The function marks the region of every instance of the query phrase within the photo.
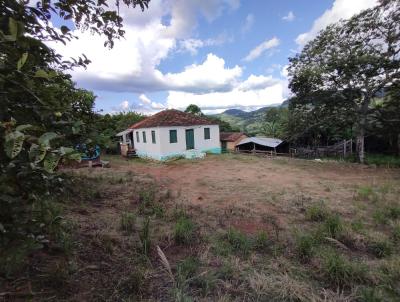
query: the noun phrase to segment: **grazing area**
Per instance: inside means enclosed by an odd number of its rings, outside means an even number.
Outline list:
[[[224,154],[194,161],[181,159],[164,163],[147,162],[141,159],[127,160],[117,156],[108,156],[112,169],[80,169],[66,172],[81,184],[80,191],[74,192],[73,185],[67,202],[60,204],[64,209],[66,228],[59,247],[53,246],[34,255],[35,261],[26,278],[8,284],[9,291],[19,290],[17,297],[30,297],[34,300],[97,301],[298,301],[394,301],[400,298],[399,284],[400,270],[400,170],[379,168],[333,161],[321,162],[280,158],[270,159],[241,155]]]

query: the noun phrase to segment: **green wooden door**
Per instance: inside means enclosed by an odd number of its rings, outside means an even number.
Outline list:
[[[223,153],[226,153],[227,151],[227,142],[226,141],[222,141],[221,144],[221,148]]]
[[[186,149],[189,150],[194,149],[194,130],[192,129],[187,129],[186,132]]]

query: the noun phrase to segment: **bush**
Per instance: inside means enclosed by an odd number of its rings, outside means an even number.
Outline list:
[[[314,238],[314,237],[308,234],[301,234],[303,235],[298,235],[296,236],[295,247],[296,252],[300,259],[300,260],[304,261],[308,261],[314,254],[316,246],[317,246],[317,242]]]
[[[323,275],[328,282],[336,286],[350,286],[354,282],[358,282],[364,280],[366,271],[365,267],[357,263],[351,262],[341,255],[331,250],[329,250],[322,255],[322,265],[321,269]]]
[[[393,250],[392,244],[389,241],[385,240],[375,240],[371,242],[370,242],[368,246],[368,250],[374,255],[379,258],[381,258],[389,256],[392,254]]]
[[[121,230],[125,231],[126,232],[133,232],[135,227],[136,217],[137,216],[133,213],[129,212],[124,212],[121,214],[120,225]]]
[[[312,221],[323,221],[328,217],[329,213],[329,212],[324,203],[322,202],[318,203],[311,206],[306,210],[306,219]]]
[[[176,243],[179,244],[186,244],[192,242],[194,238],[193,238],[195,230],[195,225],[191,220],[191,219],[184,216],[181,216],[178,220],[175,226],[174,231],[174,238]]]
[[[252,247],[251,240],[244,234],[239,231],[232,228],[230,228],[227,233],[226,236],[227,241],[228,241],[232,248],[235,252],[238,252],[244,255],[248,255]]]
[[[400,157],[380,154],[368,154],[366,157],[366,163],[372,165],[370,164],[374,164],[378,166],[383,166],[392,168],[399,167],[400,167]]]
[[[374,221],[378,224],[388,224],[389,220],[396,220],[400,218],[400,207],[396,204],[391,204],[378,209],[374,212],[373,217]]]
[[[344,228],[343,223],[339,215],[337,214],[330,214],[326,219],[324,223],[323,228],[328,236],[334,238],[338,238],[341,233],[343,232]]]

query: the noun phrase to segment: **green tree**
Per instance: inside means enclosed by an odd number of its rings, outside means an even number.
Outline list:
[[[400,2],[395,0],[384,0],[377,7],[366,10],[348,20],[341,21],[326,28],[313,40],[306,45],[300,54],[290,60],[289,74],[291,78],[290,87],[299,101],[303,106],[313,111],[316,107],[330,115],[330,119],[346,119],[342,115],[347,115],[354,119],[354,129],[356,134],[358,158],[360,162],[364,162],[364,138],[371,125],[369,117],[374,113],[375,109],[372,105],[374,99],[378,93],[399,79],[400,63],[399,57],[400,49],[399,39],[400,33]],[[322,94],[324,98],[316,100]]]
[[[264,119],[262,123],[261,130],[262,134],[271,137],[286,139],[287,134],[288,112],[288,108],[276,108],[274,107],[267,110],[264,115]]]
[[[7,261],[12,264],[15,248],[19,246],[34,247],[41,247],[40,243],[47,240],[49,224],[56,223],[45,219],[50,208],[44,206],[46,200],[54,197],[58,188],[62,188],[64,182],[54,171],[60,162],[80,157],[70,147],[86,121],[91,121],[94,95],[84,90],[76,89],[66,73],[73,68],[86,66],[90,61],[84,56],[67,60],[48,47],[44,42],[53,41],[67,44],[70,39],[74,38],[65,24],[56,30],[51,23],[51,19],[56,16],[67,24],[73,22],[75,27],[105,36],[105,45],[111,47],[115,39],[123,36],[122,19],[118,13],[119,3],[134,7],[138,4],[143,10],[148,4],[149,0],[126,0],[109,3],[112,1],[78,1],[74,0],[52,1],[48,0],[36,1],[5,0],[0,2],[0,136],[1,143],[0,156],[0,256],[0,271],[7,265]]]
[[[203,114],[201,110],[198,106],[194,104],[190,104],[185,110],[185,112],[193,114],[199,116],[203,116]]]

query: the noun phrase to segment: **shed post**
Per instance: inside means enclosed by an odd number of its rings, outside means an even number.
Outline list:
[[[343,157],[346,157],[347,142],[345,139],[343,142]]]

